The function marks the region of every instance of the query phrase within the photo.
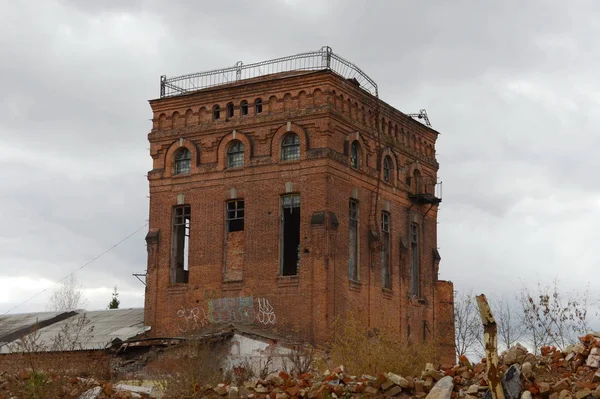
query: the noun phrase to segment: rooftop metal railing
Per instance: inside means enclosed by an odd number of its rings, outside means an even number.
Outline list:
[[[377,97],[378,93],[377,84],[357,66],[334,53],[330,47],[324,46],[320,50],[288,56],[271,60],[244,65],[242,61],[238,61],[233,67],[168,78],[164,75],[160,78],[160,97],[162,98],[180,95],[193,91],[271,74],[294,71],[306,71],[329,70],[347,79],[355,79],[364,90]]]

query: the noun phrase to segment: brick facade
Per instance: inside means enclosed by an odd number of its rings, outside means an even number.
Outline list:
[[[371,327],[392,324],[403,339],[415,341],[441,339],[450,357],[454,355],[452,283],[438,280],[437,221],[438,202],[434,195],[438,166],[435,156],[437,132],[402,113],[330,70],[270,75],[151,101],[154,125],[148,136],[154,168],[148,174],[150,186],[150,207],[145,321],[155,337],[200,333],[212,324],[229,323],[246,325],[319,343],[329,339],[334,320],[350,311]],[[230,200],[243,200],[243,228],[226,222]],[[299,261],[294,265],[291,249],[296,241],[298,208],[284,208],[286,194],[299,197]],[[184,212],[184,205],[190,214],[187,240],[174,228],[175,212]],[[357,203],[356,239],[350,239],[349,201]],[[243,153],[232,154],[228,161],[228,152],[238,140],[243,146]],[[388,243],[388,272],[381,270],[386,239]],[[351,276],[350,253],[356,254],[358,271]],[[181,260],[176,247],[185,243],[185,260]],[[298,159],[282,160],[284,153],[294,159],[299,146]],[[282,142],[293,143],[283,151]],[[213,106],[220,107],[217,120]],[[382,226],[383,211],[387,222]]]

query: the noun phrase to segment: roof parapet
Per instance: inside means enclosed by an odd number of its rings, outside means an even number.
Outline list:
[[[297,71],[308,71],[329,70],[344,78],[356,80],[361,88],[378,98],[378,91],[377,84],[357,66],[334,53],[330,46],[323,46],[320,50],[293,55],[265,61],[244,65],[242,61],[238,61],[233,67],[225,68],[168,78],[164,74],[160,79],[160,98],[182,95],[193,91],[235,82],[242,80],[284,72]]]

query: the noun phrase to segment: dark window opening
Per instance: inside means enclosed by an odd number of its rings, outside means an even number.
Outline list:
[[[352,144],[351,149],[351,158],[350,156],[351,163],[351,167],[357,169],[359,168],[360,151],[359,147],[359,143],[355,140]]]
[[[227,213],[226,217],[227,227],[227,232],[244,231],[244,200],[233,200],[228,202],[227,203]]]
[[[213,108],[213,120],[217,120],[220,119],[220,109],[219,105],[214,105]]]
[[[244,101],[241,102],[240,107],[241,115],[243,116],[248,115],[248,102],[244,100]]]
[[[281,160],[298,160],[300,157],[300,141],[298,135],[294,133],[287,133],[282,142],[281,151],[282,149],[281,156]]]
[[[262,113],[263,103],[262,105],[262,100],[259,98],[255,100],[255,114],[257,114]]]
[[[354,281],[359,281],[359,236],[358,232],[359,216],[359,206],[358,202],[354,200],[350,200],[349,203],[349,278]]]
[[[282,258],[281,272],[282,276],[293,276],[298,274],[298,270],[300,257],[300,195],[287,195],[282,197],[282,227],[283,233],[282,242],[283,248],[281,256]]]
[[[238,140],[234,140],[230,145],[228,149],[227,160],[227,167],[229,168],[240,167],[244,166],[244,146],[242,142]]]
[[[383,178],[386,183],[389,183],[391,179],[391,160],[389,156],[384,157],[383,168]]]
[[[411,183],[413,183],[411,185],[415,194],[423,194],[421,184],[422,181],[420,171],[416,168],[413,173],[413,178]]]
[[[174,174],[181,174],[190,172],[191,164],[191,154],[189,150],[185,147],[181,147],[176,151],[175,156]]]
[[[229,118],[233,117],[234,113],[234,107],[233,103],[228,103],[226,107],[226,117]]]
[[[190,205],[187,205],[174,207],[173,224],[172,251],[172,275],[171,279],[172,283],[188,283],[189,279],[189,244],[190,232],[191,210]]]
[[[384,211],[381,213],[382,249],[382,257],[381,261],[382,273],[382,286],[387,289],[391,289],[391,282],[390,259],[390,214]]]
[[[420,286],[419,282],[420,278],[419,255],[419,232],[418,225],[412,222],[411,227],[411,268],[411,291],[412,295],[417,296],[420,294]]]

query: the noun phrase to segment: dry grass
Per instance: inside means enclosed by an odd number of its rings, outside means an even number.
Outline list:
[[[211,345],[199,342],[190,341],[177,348],[179,356],[164,358],[154,364],[149,372],[155,381],[160,381],[164,399],[187,399],[203,397],[204,389],[207,385],[213,386],[222,381],[223,377],[223,362],[225,355],[223,347]]]
[[[336,334],[332,342],[330,350],[331,360],[337,365],[342,364],[349,373],[357,375],[364,374],[376,375],[382,372],[391,372],[406,376],[419,374],[427,363],[437,364],[438,360],[438,346],[433,342],[405,344],[399,335],[397,330],[389,327],[374,331],[367,328],[352,315],[342,320],[336,320]]]

